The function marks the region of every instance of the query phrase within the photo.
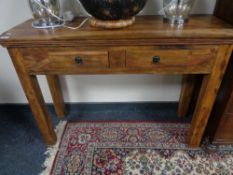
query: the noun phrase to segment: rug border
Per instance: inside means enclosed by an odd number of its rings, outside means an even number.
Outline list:
[[[182,124],[189,124],[192,122],[186,121],[168,121],[152,120],[145,120],[147,121],[143,120],[77,120],[75,121],[67,121],[67,124],[72,123],[94,123],[92,122],[97,123],[107,123],[105,122],[112,123],[125,123],[123,122],[128,123],[170,123],[175,124],[173,123]]]
[[[57,158],[59,150],[61,146],[64,135],[68,125],[68,121],[66,121],[65,128],[64,126],[63,132],[61,136],[59,146],[58,144],[58,149],[54,158],[52,162],[52,166],[51,169],[49,173],[49,175],[51,175],[52,171],[53,173],[54,168],[55,164],[54,166],[55,161]]]
[[[163,123],[177,124],[175,123],[180,124],[190,124],[190,122],[185,122],[187,121],[181,122],[183,121],[178,122],[172,121],[165,121],[149,120],[145,121],[141,120],[96,120],[98,121],[92,120],[79,120],[81,121],[75,120],[77,121],[66,121],[65,127],[64,127],[62,135],[60,139],[60,143],[59,144],[58,149],[55,156],[53,160],[51,169],[49,173],[49,175],[52,175],[53,170],[54,172],[55,165],[56,164],[54,164],[57,159],[58,154],[61,147],[62,141],[64,137],[65,133],[65,132],[67,129],[69,124],[82,123],[161,123],[165,124]]]

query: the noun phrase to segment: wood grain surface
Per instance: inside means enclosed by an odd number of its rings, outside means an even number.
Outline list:
[[[31,24],[31,20],[19,25],[0,36],[0,44],[8,48],[22,85],[24,89],[42,134],[47,144],[54,144],[56,139],[41,92],[36,77],[39,73],[47,76],[49,81],[51,91],[54,99],[55,107],[59,108],[63,106],[63,101],[57,76],[61,74],[204,74],[204,78],[196,107],[189,134],[188,143],[190,147],[199,147],[208,119],[232,51],[233,37],[233,31],[231,25],[213,16],[191,16],[189,22],[184,25],[183,28],[173,26],[163,22],[163,17],[153,16],[143,16],[137,17],[134,25],[120,30],[106,30],[90,27],[87,22],[80,30],[70,30],[66,28],[58,28],[47,30],[32,29]],[[75,26],[84,19],[78,18],[75,22],[70,24]],[[57,113],[65,112],[62,110]],[[181,105],[180,108],[186,108]]]
[[[233,53],[232,55],[225,74],[214,106],[208,124],[206,132],[206,136],[208,136],[212,142],[216,143],[225,144],[233,144],[233,75]],[[215,10],[214,15],[231,24],[233,24],[233,1],[231,0],[217,0],[216,6]]]
[[[159,16],[138,16],[134,25],[120,30],[105,30],[91,27],[87,22],[80,30],[72,30],[65,28],[55,28],[51,30],[32,29],[31,25],[32,19],[4,33],[0,38],[0,44],[10,47],[15,46],[19,47],[58,46],[98,46],[104,46],[141,45],[169,45],[174,44],[178,45],[191,44],[231,44],[233,41],[233,35],[232,26],[217,18],[212,16],[204,16],[202,15],[198,16],[190,16],[189,22],[181,29],[163,22],[163,17]],[[70,25],[77,26],[83,19],[78,17],[75,22]]]
[[[23,63],[23,58],[18,48],[12,48],[8,50],[10,54],[19,78],[20,80],[26,96],[29,102],[36,121],[40,129],[41,133],[44,138],[45,142],[50,145],[52,145],[56,143],[56,135],[46,106],[37,80],[36,76],[32,75],[28,75],[24,64]]]
[[[164,74],[171,74],[192,73],[196,74],[205,73],[211,73],[213,63],[215,59],[218,46],[212,45],[210,46],[187,46],[183,47],[173,46],[155,46],[151,47],[147,46],[133,47],[107,47],[103,48],[91,47],[87,49],[84,47],[61,47],[55,48],[51,47],[47,48],[21,48],[20,50],[24,58],[24,63],[30,74],[110,74],[133,73],[141,73],[141,72],[153,74],[153,73]],[[160,58],[160,60],[157,64],[153,62],[153,57],[156,56]],[[81,64],[77,64],[75,60],[77,57],[83,60]]]
[[[214,102],[217,95],[218,90],[221,84],[222,78],[224,74],[230,58],[232,51],[232,46],[230,45],[224,45],[219,48],[219,50],[214,65],[213,70],[210,74],[204,75],[203,81],[196,108],[195,109],[193,117],[189,134],[188,142],[190,147],[198,147],[198,145],[200,145],[201,140],[205,130]]]
[[[197,75],[183,75],[181,92],[180,95],[179,103],[177,113],[178,117],[183,118],[181,117],[186,117],[190,108],[190,104],[192,100],[194,89],[197,81]]]
[[[67,113],[66,110],[63,97],[62,91],[59,79],[60,78],[56,75],[46,75],[46,76],[48,83],[49,87],[52,97],[54,105],[55,110],[58,117],[63,118],[64,118]]]

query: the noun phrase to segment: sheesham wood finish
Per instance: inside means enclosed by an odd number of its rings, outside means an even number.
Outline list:
[[[59,77],[56,75],[47,75],[46,77],[51,93],[54,104],[55,110],[58,117],[63,118],[66,114],[67,113],[66,110],[63,97],[61,92],[61,88],[59,80]]]
[[[233,33],[232,26],[213,16],[192,16],[189,22],[185,25],[183,29],[164,23],[162,17],[150,16],[137,17],[136,22],[133,26],[118,30],[105,30],[97,28],[93,28],[86,24],[79,30],[70,30],[63,28],[59,28],[51,30],[40,30],[31,28],[31,20],[28,21],[10,30],[1,35],[0,43],[8,49],[34,114],[43,135],[47,144],[51,144],[55,143],[56,139],[38,84],[36,77],[37,74],[47,75],[55,104],[57,109],[63,106],[61,92],[58,86],[57,76],[65,74],[186,74],[204,74],[204,79],[196,108],[193,118],[189,134],[188,143],[190,147],[198,147],[208,120],[210,113],[224,73],[229,60],[233,42]],[[73,24],[74,26],[83,19],[77,19]],[[59,111],[63,115],[64,111]]]
[[[206,135],[210,138],[212,142],[216,143],[225,144],[233,144],[233,75],[233,52],[232,55],[222,83],[213,108],[208,125]],[[217,3],[215,11],[215,16],[216,16],[230,23],[231,24],[233,24],[233,1],[231,0],[218,0]]]
[[[45,139],[45,143],[50,144],[52,145],[56,143],[56,135],[53,129],[51,120],[50,120],[48,111],[45,104],[36,76],[28,74],[28,72],[24,64],[23,63],[23,59],[22,55],[17,48],[11,48],[9,49],[8,49],[14,65],[17,72],[22,85],[26,96],[30,104],[31,108],[36,120],[42,135]]]
[[[215,143],[226,144],[233,144],[233,130],[232,132],[233,124],[233,95],[232,97],[233,89],[232,77],[233,71],[233,53],[230,60],[230,61],[221,86],[211,114],[205,134],[209,137],[211,141]],[[196,81],[202,77],[194,75],[187,75],[183,77],[182,88],[178,112],[178,116],[185,117],[191,110],[190,109],[191,103],[196,103],[196,95],[200,88],[199,87],[200,80]],[[233,0],[218,0],[216,4],[214,15],[229,23],[229,24],[233,24]],[[194,96],[192,94],[194,90]],[[194,97],[194,100],[190,98]]]
[[[188,112],[189,110],[190,112],[190,106],[191,100],[192,94],[194,90],[198,92],[199,88],[195,87],[198,82],[196,82],[197,76],[189,75],[187,75],[183,77],[182,84],[182,89],[180,97],[180,101],[178,111],[178,115],[179,117],[183,117],[187,116]],[[233,1],[231,0],[217,0],[215,8],[214,15],[215,16],[231,24],[233,24]],[[215,127],[215,129],[211,129],[213,133],[216,128],[216,126],[218,122],[216,122]],[[212,134],[211,134],[212,136],[214,135]],[[190,98],[185,98],[188,97]]]
[[[189,111],[190,111],[191,105],[191,103],[193,99],[193,95],[197,81],[197,75],[193,75],[189,74],[190,75],[183,75],[182,80],[182,84],[180,96],[178,108],[177,112],[177,116],[181,118],[187,116]]]
[[[210,140],[215,143],[226,144],[233,144],[233,83],[232,79],[233,71],[233,57],[231,57],[230,62],[226,71],[226,75],[225,75],[222,83],[217,97],[212,111],[210,116],[210,120],[207,127],[206,135],[209,136]]]

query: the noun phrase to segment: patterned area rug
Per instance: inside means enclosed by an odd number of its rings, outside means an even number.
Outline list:
[[[59,148],[52,166],[51,175],[158,175],[173,175],[177,174],[184,175],[204,174],[219,175],[233,175],[233,149],[225,149],[214,147],[203,147],[198,150],[190,150],[185,143],[189,126],[189,124],[181,123],[159,123],[127,122],[84,122],[82,123],[67,123],[60,144]]]

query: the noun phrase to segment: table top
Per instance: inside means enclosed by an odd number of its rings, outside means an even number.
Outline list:
[[[60,45],[65,46],[77,46],[106,45],[110,46],[134,45],[153,45],[190,44],[233,44],[233,26],[211,15],[195,15],[190,17],[189,21],[182,28],[177,26],[172,26],[164,21],[162,16],[137,16],[135,24],[129,27],[121,29],[104,29],[91,27],[89,23],[84,24],[82,28],[75,30],[73,30],[63,27],[51,29],[35,29],[31,27],[32,19],[25,22],[11,29],[0,36],[0,44],[6,47],[21,47],[46,46]],[[75,21],[68,25],[77,26],[85,18],[77,18]]]

